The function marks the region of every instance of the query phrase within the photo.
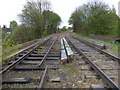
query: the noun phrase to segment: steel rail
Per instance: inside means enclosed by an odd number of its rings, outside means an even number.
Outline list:
[[[40,44],[40,42],[36,42],[36,43],[29,46],[23,49],[22,49],[19,51],[9,56],[6,56],[8,57],[3,60],[12,59],[12,57],[15,57],[20,54],[23,53],[23,52],[28,50],[29,49],[33,48],[38,45]],[[47,38],[50,39],[52,37]],[[45,41],[47,41],[46,39]]]
[[[91,45],[96,47],[97,48],[102,49],[103,47],[104,46],[100,46],[96,44],[86,41],[87,43]],[[78,40],[79,39],[80,41],[80,39],[72,35],[70,36]]]
[[[45,70],[41,79],[40,84],[38,88],[38,90],[42,90],[40,89],[44,88],[44,84],[46,80],[47,82],[48,77],[47,79],[48,66],[47,67],[46,65]]]
[[[67,39],[74,48],[78,50],[79,53],[83,55],[85,59],[89,64],[99,75],[106,83],[111,89],[115,90],[119,90],[120,88],[120,87],[113,82],[100,68],[92,62],[93,61],[89,59],[78,47],[74,44],[73,43],[68,37]]]
[[[8,55],[6,59],[3,60],[11,59],[11,58],[16,56],[22,53],[27,50],[32,48],[39,44],[39,42],[36,43],[31,45],[26,48],[22,49],[19,51],[9,56]]]
[[[47,81],[48,77],[47,79],[48,66],[47,67],[46,65],[45,70],[42,77],[39,85],[37,89],[40,90],[43,88],[44,88],[44,83]],[[54,41],[53,42],[49,48],[47,52],[43,58],[39,65],[39,67],[42,66],[42,65],[46,59],[51,49],[57,40],[57,39]]]
[[[51,37],[41,43],[39,44],[41,45],[36,45],[33,49],[29,51],[17,60],[15,61],[11,64],[5,68],[1,71],[0,70],[0,75],[1,75],[9,70],[13,69],[16,65],[17,65],[25,58],[29,55],[38,47],[43,44],[47,42]]]
[[[94,46],[96,45],[89,43],[91,42],[80,40],[80,39],[73,36],[72,37],[74,38],[78,40],[79,40],[79,41],[84,43],[97,50],[101,52],[111,58],[115,60],[120,64],[120,58],[116,56],[104,51],[97,47]]]
[[[54,41],[53,42],[49,48],[47,52],[44,56],[42,60],[41,61],[38,66],[40,66],[38,67],[42,66],[48,55],[50,51],[54,44],[55,44],[56,40]]]

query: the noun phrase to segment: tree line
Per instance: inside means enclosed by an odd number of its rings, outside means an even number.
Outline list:
[[[51,10],[51,3],[49,1],[45,0],[36,0],[38,1],[30,0],[32,1],[27,1],[23,8],[22,13],[18,15],[19,19],[21,23],[19,26],[16,21],[11,21],[10,24],[10,28],[14,29],[13,30],[11,34],[8,34],[4,33],[4,29],[5,27],[2,28],[3,32],[2,37],[3,35],[3,42],[14,41],[14,43],[18,44],[26,42],[32,40],[37,39],[50,34],[57,33],[58,31],[58,26],[60,25],[61,21],[61,19],[59,15]]]
[[[111,7],[110,9],[109,5],[104,2],[100,1],[97,1],[93,2],[88,2],[88,3],[78,7],[76,9],[72,14],[69,20],[69,25],[70,23],[73,27],[73,31],[84,35],[96,34],[97,35],[111,35],[118,36],[118,31],[119,33],[118,26],[118,20],[120,20],[120,18],[116,15],[116,11],[113,5],[112,9]]]

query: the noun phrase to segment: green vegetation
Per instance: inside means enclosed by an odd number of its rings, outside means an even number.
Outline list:
[[[51,34],[58,32],[58,26],[60,25],[61,19],[57,14],[51,11],[44,11],[43,13],[45,21],[46,29],[45,34],[48,34],[46,35]]]
[[[19,49],[21,45],[17,44],[19,45],[15,45],[14,47],[9,47],[4,49],[3,47],[2,52],[2,59],[4,60],[5,59],[14,53],[17,53],[15,52],[19,51]]]
[[[40,50],[39,48],[37,51],[34,51],[39,54],[37,55],[43,55],[41,54],[45,53],[46,49],[43,45]]]
[[[105,50],[108,52],[114,54],[118,56],[118,53],[120,53],[119,46],[120,48],[120,43],[116,42],[117,43],[110,43],[113,41],[109,40],[103,40],[97,39],[87,36],[86,36],[79,34],[75,34],[77,33],[73,34],[78,37],[82,37],[90,39],[97,40],[100,44],[100,42],[105,44],[111,47],[108,48],[110,49]]]
[[[72,14],[69,20],[69,25],[70,23],[73,27],[73,31],[78,34],[75,34],[75,35],[80,37],[84,37],[85,36],[87,38],[93,39],[94,38],[90,37],[91,34],[100,35],[110,35],[118,37],[120,37],[120,29],[118,24],[120,24],[120,19],[116,14],[115,8],[114,7],[110,8],[106,3],[99,1],[95,2],[88,2],[88,3],[81,6],[77,8],[76,9]],[[107,50],[110,52],[112,51],[116,53],[117,56],[118,52],[119,50],[120,52],[120,44],[116,42],[117,43],[109,43],[113,41],[108,40],[103,40],[95,39],[106,44],[107,46],[108,44],[111,48],[111,51]]]
[[[2,29],[0,25],[0,64],[2,60]]]
[[[17,22],[13,20],[13,21],[10,22],[10,28],[13,28],[14,29],[18,27],[18,26]]]
[[[51,6],[50,2],[49,2],[46,0],[38,0],[37,2],[33,1],[28,1],[26,5],[24,7],[21,14],[19,14],[19,17],[22,24],[17,27],[15,31],[14,29],[13,35],[17,42],[20,43],[26,42],[34,39],[38,39],[39,38],[50,34],[57,33],[58,27],[60,25],[61,19],[58,14],[57,14],[50,10]]]
[[[115,9],[113,6],[112,10],[106,3],[99,1],[95,2],[90,2],[79,7],[73,12],[69,20],[69,24],[72,24],[73,26],[73,28],[74,32],[79,33],[85,35],[95,34],[98,35],[111,35],[118,36],[118,21],[119,17],[116,14]]]
[[[21,23],[22,21],[22,26],[24,26],[24,27],[29,29],[28,31],[29,33],[29,30],[33,30],[32,31],[34,35],[33,34],[33,39],[39,38],[45,36],[43,35],[47,35],[52,34],[57,32],[57,29],[61,21],[61,18],[57,14],[50,10],[51,6],[50,2],[49,2],[46,0],[38,0],[37,2],[33,1],[28,2],[30,1],[28,1],[26,5],[25,4],[23,11],[22,9],[22,14],[19,15],[20,19]],[[25,35],[29,35],[31,34],[27,34]]]
[[[51,5],[49,1],[45,0],[36,0],[38,1],[30,0],[32,1],[27,1],[26,6],[25,4],[21,14],[18,15],[19,19],[20,19],[21,23],[19,26],[15,20],[14,20],[10,22],[10,28],[8,28],[4,25],[2,29],[2,54],[3,58],[4,58],[9,55],[19,50],[21,44],[32,40],[38,39],[42,37],[46,36],[50,34],[56,33],[58,32],[58,28],[61,22],[61,19],[59,15],[55,13],[51,10]],[[12,33],[9,33],[8,35],[7,31],[8,29],[12,29]]]
[[[19,45],[15,45],[14,39],[13,41],[12,38],[10,34],[6,34],[4,38],[3,37],[2,46],[2,59],[6,59],[5,58],[13,53],[14,53],[19,50],[20,45],[18,44]]]

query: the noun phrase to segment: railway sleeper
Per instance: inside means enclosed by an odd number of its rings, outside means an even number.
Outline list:
[[[51,60],[45,62],[45,64],[47,64],[52,65],[50,64],[54,65],[58,65],[59,63],[59,61],[53,60],[49,61]]]
[[[45,55],[43,54],[39,54],[41,55],[37,54],[30,54],[29,57],[43,57]],[[58,54],[49,54],[48,57],[60,57],[60,55]],[[23,56],[25,54],[20,54],[19,57]]]
[[[42,57],[29,57],[25,58],[25,60],[42,60],[44,58]],[[60,58],[58,57],[47,57],[48,61],[49,59],[52,60],[50,59],[54,60],[58,60]],[[19,57],[15,58],[17,59],[21,58]]]
[[[84,75],[86,76],[84,77],[89,78],[100,78],[100,76],[99,75],[89,74],[89,73]],[[118,76],[119,75],[111,74],[107,74],[109,78],[117,78]]]
[[[16,71],[25,70],[45,70],[45,67],[39,68],[41,67],[16,67],[12,69]],[[54,65],[53,67],[53,65],[49,65],[48,69],[49,68],[55,70],[60,68]]]
[[[59,69],[59,67],[55,65],[50,65],[47,67],[53,70]]]
[[[20,64],[39,64],[40,61],[24,61],[26,60],[22,61],[21,60]],[[12,61],[7,64],[11,64],[15,61]]]
[[[99,61],[101,62],[93,62],[96,64],[114,64],[118,65],[119,64],[112,61],[101,61],[103,62]]]
[[[19,64],[23,64],[28,65],[29,64],[36,65],[40,63],[40,61],[23,61]],[[59,64],[59,62],[55,60],[48,60],[44,63],[47,64]]]
[[[99,59],[104,60],[108,60],[106,61],[111,60],[107,57],[91,57],[93,56],[89,57],[91,61],[92,59],[93,61]]]
[[[24,84],[36,82],[38,79],[26,78],[11,78],[7,80],[2,82],[2,84],[16,84],[16,83],[20,84]]]
[[[120,68],[118,67],[99,67],[100,69],[105,70],[118,70]],[[81,70],[91,70],[93,68],[89,67],[83,66],[82,65]]]
[[[19,63],[22,64],[33,64],[31,65],[35,64],[35,65],[40,63],[40,61],[23,61]]]
[[[86,54],[103,54],[100,52],[83,52]]]
[[[43,57],[45,55],[34,54],[29,55],[32,57]],[[48,57],[60,57],[60,55],[58,54],[49,54]]]
[[[89,50],[81,49],[80,50],[85,53],[88,52],[86,53],[91,52]]]
[[[23,61],[19,63],[22,64],[39,64],[40,60],[43,60],[41,59],[26,59]],[[52,60],[57,61],[60,59],[58,58],[48,58],[45,60],[54,61]],[[8,63],[8,65],[14,63],[16,61],[12,61]]]
[[[43,68],[35,67],[17,67],[13,68],[14,71],[18,71],[23,70],[21,71],[26,70],[45,70],[44,66]]]
[[[96,63],[95,59],[91,59],[94,63],[99,65],[100,64],[109,64],[118,65],[117,61],[116,63],[112,61],[98,61],[100,62],[97,61]],[[84,61],[80,62],[82,61],[78,62],[79,65],[83,65],[88,63]]]

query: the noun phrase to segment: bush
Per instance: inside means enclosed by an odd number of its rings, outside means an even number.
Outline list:
[[[33,40],[34,38],[35,40],[35,35],[34,30],[32,30],[22,25],[21,26],[17,26],[19,27],[15,29],[13,33],[13,39],[20,44],[21,43],[22,43]]]

